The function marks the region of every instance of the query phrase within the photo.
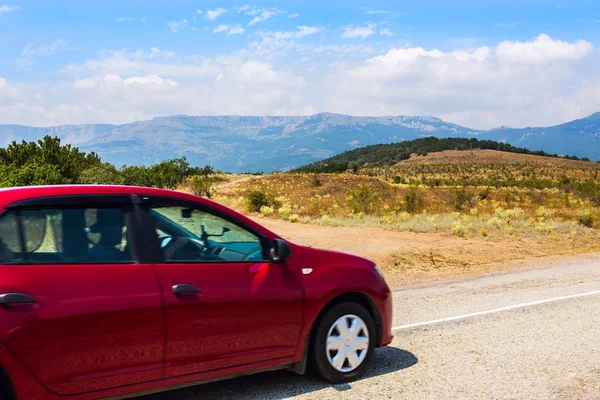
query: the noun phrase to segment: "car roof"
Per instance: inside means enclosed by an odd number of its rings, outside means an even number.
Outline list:
[[[17,201],[33,198],[54,196],[77,195],[112,194],[132,194],[136,193],[143,194],[166,195],[174,197],[181,197],[184,193],[169,190],[130,186],[114,185],[51,185],[47,186],[30,186],[6,188],[0,189],[0,207],[4,208],[5,206]]]

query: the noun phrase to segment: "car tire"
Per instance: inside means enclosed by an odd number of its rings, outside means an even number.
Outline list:
[[[357,379],[367,371],[374,352],[376,337],[375,325],[372,316],[361,304],[346,302],[334,306],[325,313],[316,326],[312,343],[311,353],[314,371],[322,378],[332,383],[342,383]]]

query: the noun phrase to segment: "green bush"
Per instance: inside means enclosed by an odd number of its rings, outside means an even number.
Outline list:
[[[122,185],[125,183],[125,179],[117,169],[112,164],[99,164],[90,167],[82,171],[78,179],[78,183],[85,184],[114,185]]]
[[[199,175],[207,177],[215,172],[210,165],[199,169],[191,167],[185,157],[164,161],[151,166],[123,166],[119,169],[108,163],[102,163],[99,157],[94,153],[85,153],[69,145],[62,145],[60,139],[56,137],[47,136],[36,142],[24,142],[18,143],[14,141],[5,148],[0,148],[0,187],[39,185],[72,184],[119,184],[145,186],[174,189],[182,184],[188,176]],[[202,192],[206,195],[207,191]]]
[[[313,174],[311,180],[311,185],[314,187],[318,187],[322,186],[322,183],[318,175],[317,174]]]
[[[258,189],[254,189],[245,195],[245,199],[247,207],[250,212],[260,212],[261,208],[270,205],[269,197],[262,190]]]
[[[594,227],[596,220],[595,216],[592,213],[588,212],[579,217],[579,223],[584,226],[590,228]]]
[[[406,183],[406,180],[400,176],[397,175],[393,177],[393,183],[398,184],[402,184]]]
[[[200,175],[194,175],[188,182],[188,187],[192,193],[198,196],[205,197],[210,199],[214,193],[214,186],[216,182],[220,180],[213,177]]]
[[[452,205],[456,211],[461,211],[470,210],[475,204],[474,199],[475,195],[471,192],[461,187],[462,188],[453,189],[451,193],[452,197]]]
[[[358,189],[348,191],[349,197],[349,202],[352,208],[354,213],[375,214],[379,211],[380,199],[379,195],[365,185],[361,185]]]
[[[0,187],[30,186],[33,185],[54,185],[71,183],[67,178],[62,175],[58,166],[45,164],[38,165],[34,162],[29,162],[18,167],[11,165],[0,165]]]
[[[406,190],[403,195],[404,205],[406,211],[412,214],[417,213],[423,209],[425,204],[425,197],[423,193],[419,188],[415,187],[411,187]]]

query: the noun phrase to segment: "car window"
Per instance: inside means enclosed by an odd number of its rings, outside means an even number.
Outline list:
[[[0,228],[0,234],[5,246],[13,255],[20,252],[20,243],[5,235],[12,229],[12,236],[19,238],[16,220],[19,218],[24,242],[24,254],[26,263],[109,263],[128,262],[132,261],[123,212],[122,208],[66,208],[64,209],[51,209],[21,210],[17,212],[10,212],[0,221],[0,225],[5,224],[5,228]]]
[[[156,221],[156,229],[164,256],[167,261],[197,262],[212,261],[239,262],[264,260],[263,249],[260,238],[253,233],[231,222],[207,212],[182,206],[174,206],[172,207],[154,207],[151,211]]]
[[[0,218],[0,263],[9,263],[22,261],[22,256],[19,236],[18,231],[18,224],[16,216],[14,212],[5,212]]]

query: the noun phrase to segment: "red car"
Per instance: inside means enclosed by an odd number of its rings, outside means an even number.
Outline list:
[[[375,264],[358,257],[291,244],[251,220],[212,201],[179,192],[145,188],[109,186],[56,186],[0,189],[0,399],[90,399],[148,393],[268,370],[288,369],[301,374],[309,367],[330,382],[342,382],[357,378],[367,369],[375,348],[391,343],[391,293]]]

